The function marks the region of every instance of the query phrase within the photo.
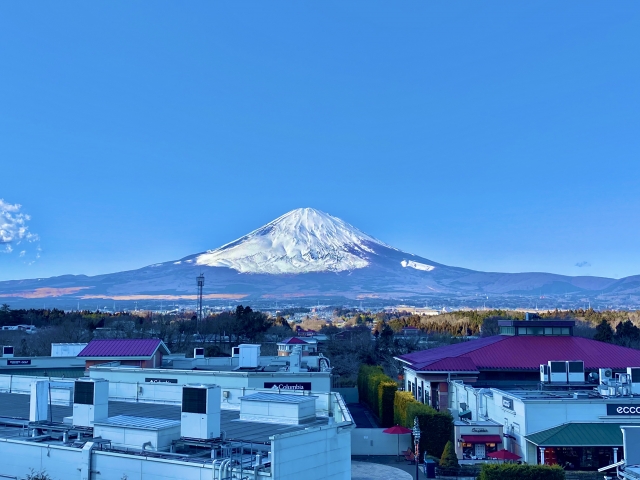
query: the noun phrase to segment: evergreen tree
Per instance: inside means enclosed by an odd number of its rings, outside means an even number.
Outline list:
[[[596,328],[596,334],[594,335],[594,339],[603,342],[612,343],[614,338],[614,332],[612,328],[608,322],[603,318]]]
[[[453,445],[451,441],[448,441],[445,446],[440,461],[440,467],[448,469],[455,469],[459,467],[458,459]]]

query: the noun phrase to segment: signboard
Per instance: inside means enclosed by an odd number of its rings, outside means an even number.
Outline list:
[[[177,379],[159,378],[145,378],[145,382],[148,383],[161,383],[176,384],[178,383]]]
[[[621,404],[607,404],[607,415],[626,415],[624,416],[633,415],[640,415],[640,404],[633,404],[629,405]]]
[[[267,388],[277,390],[294,390],[298,391],[302,390],[311,391],[311,382],[264,382],[264,388]]]
[[[7,365],[10,366],[29,365],[31,365],[31,359],[13,359],[15,360],[8,359],[7,361]]]
[[[504,397],[502,399],[502,406],[510,410],[514,410],[513,405],[513,399]]]
[[[488,429],[484,428],[475,428],[475,427],[470,430],[474,433],[487,433],[488,431]]]

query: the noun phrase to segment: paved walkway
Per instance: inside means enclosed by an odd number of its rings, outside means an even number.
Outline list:
[[[399,480],[401,478],[414,479],[416,469],[415,464],[409,464],[403,457],[389,456],[352,456],[352,464],[357,463],[366,463],[375,465],[375,468],[382,467],[386,467],[391,468],[396,471],[406,472],[410,477],[398,477]],[[422,480],[426,478],[422,470],[422,465],[420,465],[419,480]],[[382,479],[387,477],[378,477]]]
[[[358,403],[348,403],[347,406],[356,425],[356,428],[379,428],[372,414],[369,410],[364,404]]]
[[[397,468],[381,464],[366,462],[352,461],[352,471],[351,480],[412,480],[413,477],[409,474]]]

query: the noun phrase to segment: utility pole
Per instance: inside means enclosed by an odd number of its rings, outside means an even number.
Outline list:
[[[204,276],[202,273],[197,277],[198,297],[198,315],[196,329],[199,334],[199,325],[202,321],[202,304],[203,292],[204,280]]]

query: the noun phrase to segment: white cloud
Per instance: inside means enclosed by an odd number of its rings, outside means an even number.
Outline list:
[[[21,212],[22,205],[18,204],[11,204],[6,202],[0,198],[0,245],[5,246],[0,251],[7,253],[12,253],[14,245],[18,245],[24,242],[34,242],[39,240],[38,234],[30,233],[28,223],[31,219],[29,215]],[[27,250],[22,250],[19,256],[24,256],[23,251],[25,255]]]

